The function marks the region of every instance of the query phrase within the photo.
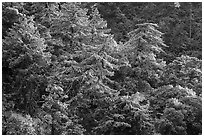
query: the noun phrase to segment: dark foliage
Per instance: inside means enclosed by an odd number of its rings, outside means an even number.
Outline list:
[[[197,135],[202,133],[202,96],[201,39],[202,35],[201,30],[201,3],[182,3],[178,2],[172,3],[116,3],[110,2],[106,3],[44,2],[2,2],[2,9],[2,131],[2,135],[159,135]]]

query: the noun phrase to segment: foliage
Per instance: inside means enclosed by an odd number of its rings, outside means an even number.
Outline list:
[[[162,134],[201,134],[202,117],[202,112],[201,108],[202,104],[201,97],[197,96],[195,92],[192,89],[184,88],[178,85],[179,86],[174,87],[171,85],[167,85],[169,86],[164,86],[157,89],[151,94],[150,99],[150,104],[151,108],[153,111],[152,115],[157,119],[156,125],[157,131],[158,132]]]
[[[106,27],[106,23],[102,20],[98,14],[97,9],[94,9],[90,19],[87,18],[87,23],[90,24],[81,23],[80,17],[76,17],[80,20],[76,24],[75,28],[81,27],[81,34],[82,32],[81,41],[81,46],[76,53],[78,54],[69,54],[69,50],[64,55],[64,59],[56,61],[57,66],[54,70],[54,74],[57,79],[53,79],[53,76],[50,77],[50,86],[54,88],[55,86],[60,87],[58,85],[62,86],[60,95],[61,94],[62,98],[67,98],[71,100],[69,101],[72,105],[66,109],[70,109],[74,108],[75,109],[71,112],[75,112],[79,119],[87,120],[87,114],[79,112],[77,111],[81,111],[81,105],[88,105],[87,103],[93,100],[92,96],[96,96],[93,94],[115,94],[116,90],[112,89],[107,85],[115,82],[110,80],[107,76],[111,76],[115,73],[111,71],[118,68],[119,61],[109,54],[114,50],[110,50],[114,45],[116,49],[117,48],[112,38],[111,35],[105,34],[106,31],[101,30]],[[82,122],[81,123],[89,134],[91,126],[90,124],[86,125],[86,122]],[[60,107],[67,108],[62,104],[69,105],[69,103],[60,103]],[[54,95],[45,98],[51,98],[47,100],[50,100],[56,99]],[[77,101],[78,100],[76,105],[72,104],[72,99],[75,102],[75,97]],[[74,91],[75,93],[71,94],[74,87],[79,86]],[[59,70],[59,65],[60,67],[64,66],[65,70]],[[55,103],[49,101],[49,104],[54,105]],[[68,82],[71,89],[67,87]],[[98,23],[102,28],[98,28]],[[43,105],[47,105],[48,101]],[[81,59],[76,61],[76,58]],[[63,92],[65,88],[67,91]],[[53,90],[48,90],[49,92]],[[80,106],[80,109],[77,107]],[[77,83],[77,85],[73,85]],[[56,101],[61,99],[57,99]],[[88,102],[85,101],[88,100]]]
[[[77,119],[78,117],[74,115],[74,114],[70,109],[69,111],[68,103],[63,100],[66,100],[67,96],[64,92],[63,94],[63,89],[60,87],[56,85],[48,85],[47,89],[46,90],[51,93],[46,98],[44,95],[45,101],[45,102],[42,107],[42,108],[46,115],[44,116],[42,117],[49,116],[49,124],[51,127],[51,134],[64,135],[83,134],[84,130],[82,126],[79,124]]]
[[[161,78],[163,82],[162,84],[169,85],[167,84],[177,85],[181,85],[182,87],[186,87],[195,91],[197,95],[201,96],[202,90],[202,73],[201,69],[202,61],[194,57],[184,56],[180,56],[182,57],[177,57],[173,62],[167,65],[164,71],[162,78]]]
[[[48,66],[50,62],[50,53],[45,51],[46,49],[46,45],[44,39],[40,37],[32,17],[25,17],[23,14],[20,19],[20,24],[16,24],[12,27],[3,41],[3,54],[2,58],[3,62],[3,74],[5,74],[3,77],[5,86],[11,87],[6,89],[2,92],[7,95],[8,99],[15,98],[15,109],[24,109],[32,114],[41,95],[44,92],[38,88],[46,83],[45,70]]]
[[[20,114],[14,112],[10,112],[10,117],[6,116],[8,117],[6,120],[6,125],[3,126],[7,129],[3,129],[8,131],[4,131],[2,132],[6,132],[7,135],[33,135],[37,134],[35,133],[34,124],[33,126],[34,122],[33,119],[28,115],[25,116],[25,117]],[[9,115],[9,112],[7,112],[7,115]]]
[[[151,118],[149,116],[149,112],[148,108],[149,104],[144,96],[138,92],[129,96],[125,96],[115,97],[115,100],[112,105],[109,105],[109,109],[105,112],[104,113],[104,109],[100,109],[98,113],[106,114],[106,116],[100,119],[98,127],[94,127],[97,132],[97,134],[119,134],[117,135],[126,134],[153,134],[154,132],[153,122]]]
[[[4,38],[7,34],[6,33],[9,29],[10,28],[15,24],[13,23],[16,23],[20,21],[19,18],[21,16],[17,8],[20,7],[22,7],[22,3],[18,3],[14,4],[10,2],[6,3],[3,3],[2,6],[2,35],[3,33],[2,37]]]
[[[202,21],[201,22],[202,16],[201,11],[202,7],[200,2],[179,2],[180,7],[176,6],[174,2],[141,2],[140,3],[132,2],[124,3],[126,2],[116,2],[118,3],[110,2],[101,2],[96,4],[104,19],[106,19],[109,25],[108,27],[112,29],[112,33],[116,34],[114,38],[117,41],[123,41],[123,42],[127,41],[127,33],[134,29],[135,29],[135,24],[139,24],[149,22],[153,22],[158,24],[161,31],[164,32],[164,39],[165,43],[170,47],[166,48],[162,48],[168,53],[162,55],[165,61],[170,62],[175,59],[175,57],[183,55],[187,55],[195,57],[201,59],[201,47],[202,35],[201,31]],[[88,2],[87,6],[88,8],[90,4]]]
[[[2,42],[2,70],[3,74],[2,85],[2,132],[6,135],[152,135],[156,134],[169,135],[196,135],[202,133],[202,76],[200,55],[194,55],[200,52],[200,45],[201,31],[198,31],[201,25],[200,18],[200,3],[116,3],[110,2],[106,3],[52,2],[15,2],[4,2],[2,14],[3,29]],[[194,44],[196,48],[192,48]]]
[[[159,77],[158,73],[165,67],[166,63],[161,59],[157,59],[157,54],[161,52],[164,52],[161,47],[166,46],[163,41],[161,37],[163,33],[162,33],[156,29],[157,25],[158,24],[149,23],[146,23],[142,24],[137,24],[138,28],[133,31],[129,32],[128,34],[130,38],[127,42],[122,45],[122,54],[125,54],[129,60],[132,67],[132,76],[135,77],[135,73],[139,79],[145,80],[149,82],[154,88],[156,84],[156,81],[158,81]],[[155,81],[154,83],[150,82],[150,79]]]

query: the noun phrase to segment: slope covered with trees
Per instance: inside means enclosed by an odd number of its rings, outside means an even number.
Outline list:
[[[159,135],[195,135],[202,134],[202,61],[201,28],[202,24],[201,17],[201,3],[103,3],[45,2],[3,2],[2,7],[2,134],[7,135]]]

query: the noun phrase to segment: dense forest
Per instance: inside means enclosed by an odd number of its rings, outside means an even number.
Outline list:
[[[115,2],[2,2],[2,135],[9,135],[202,135],[202,130],[202,14],[202,3],[194,2]]]

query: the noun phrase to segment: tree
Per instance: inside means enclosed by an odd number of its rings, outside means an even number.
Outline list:
[[[152,115],[156,120],[155,125],[156,131],[162,134],[168,135],[169,134],[177,134],[175,135],[183,134],[181,135],[188,134],[200,134],[201,132],[202,118],[201,113],[202,115],[201,106],[201,97],[197,96],[195,91],[186,87],[186,88],[181,87],[183,86],[177,85],[178,86],[174,87],[171,85],[166,85],[154,90],[150,95],[149,102],[150,100],[150,110],[152,110]]]
[[[91,15],[90,13],[90,18],[87,18],[87,22],[81,22],[86,19],[75,16],[73,16],[79,20],[76,24],[75,28],[79,28],[80,35],[77,37],[81,39],[81,47],[75,51],[71,55],[67,50],[68,54],[64,54],[65,57],[63,61],[58,60],[58,67],[61,68],[64,66],[63,69],[55,69],[54,74],[57,79],[53,79],[53,76],[51,76],[50,86],[52,87],[55,85],[60,87],[56,92],[61,98],[65,98],[66,103],[61,103],[56,100],[54,94],[50,94],[49,100],[55,100],[55,102],[51,101],[51,106],[48,108],[51,108],[57,104],[58,108],[65,108],[61,105],[65,104],[69,106],[68,109],[72,110],[72,114],[77,116],[79,120],[78,123],[82,125],[85,130],[85,134],[89,134],[93,133],[93,128],[98,124],[93,120],[97,119],[95,117],[98,109],[99,111],[102,106],[101,105],[105,103],[110,104],[110,101],[104,103],[104,99],[109,98],[112,100],[114,96],[117,96],[117,88],[114,89],[113,87],[116,83],[107,77],[114,75],[113,70],[116,70],[120,64],[123,65],[123,62],[118,59],[113,57],[113,54],[118,54],[113,50],[117,50],[117,43],[115,42],[110,34],[104,34],[108,32],[106,28],[107,26],[106,22],[102,20],[96,8],[94,6]],[[77,82],[78,89],[72,90],[75,85],[73,85]],[[66,83],[69,83],[71,87],[67,89]],[[52,118],[55,115],[51,112]],[[68,99],[64,96],[69,95]],[[67,115],[66,110],[63,114]],[[63,89],[67,90],[65,94]],[[76,61],[76,58],[81,59]],[[100,98],[102,100],[96,100]],[[45,108],[47,105],[45,102]],[[62,87],[62,90],[59,89]]]
[[[162,70],[166,64],[165,63],[162,59],[158,59],[157,60],[156,55],[161,52],[164,52],[161,47],[162,46],[166,46],[161,38],[162,34],[160,31],[156,30],[157,25],[152,23],[146,23],[142,24],[137,24],[138,28],[128,33],[128,34],[130,38],[122,47],[123,48],[125,52],[124,53],[128,58],[132,67],[132,75],[137,74],[138,79],[142,79],[148,81],[153,78],[158,79],[158,75],[156,70]],[[153,87],[157,83],[153,83],[149,82]]]
[[[168,63],[175,59],[175,57],[180,56],[183,54],[196,57],[201,58],[201,53],[199,52],[201,49],[201,31],[200,33],[201,27],[201,3],[195,3],[197,2],[191,3],[190,2],[184,3],[180,2],[178,7],[172,2],[167,2],[163,3],[159,2],[155,3],[154,2],[144,3],[129,2],[127,3],[108,3],[97,3],[98,8],[104,19],[106,19],[109,25],[108,27],[112,29],[112,33],[116,33],[115,37],[116,41],[120,41],[127,42],[127,33],[136,27],[132,24],[139,24],[149,22],[153,22],[159,25],[159,30],[164,32],[164,38],[165,44],[170,47],[162,49],[168,54],[163,54],[161,55],[164,59]],[[196,46],[198,48],[193,48]],[[121,25],[123,26],[121,29]]]
[[[181,57],[177,57],[172,63],[168,64],[164,70],[164,72],[161,77],[161,81],[163,81],[159,84],[164,85],[172,84],[173,86],[180,85],[184,87],[187,87],[194,90],[198,96],[201,96],[201,86],[202,81],[201,78],[201,60],[198,59],[194,57],[191,57],[182,55]]]
[[[2,128],[3,134],[48,135],[119,135],[124,134],[128,135],[179,134],[202,134],[202,109],[201,60],[196,57],[192,57],[199,50],[201,34],[199,30],[201,24],[200,3],[77,3],[55,2],[33,3],[3,3],[3,28],[2,61],[3,78],[2,95],[3,103]],[[191,49],[191,44],[195,44],[196,49]]]
[[[46,82],[46,77],[42,75],[46,73],[46,69],[49,65],[50,61],[50,53],[45,51],[47,45],[43,43],[45,42],[43,38],[41,38],[39,32],[38,32],[32,17],[25,17],[24,15],[20,15],[20,23],[16,24],[12,27],[3,41],[3,58],[2,56],[3,64],[3,70],[4,74],[3,79],[8,79],[2,83],[5,84],[3,94],[9,95],[9,98],[15,98],[15,109],[24,109],[32,114],[35,109],[37,103],[43,91],[41,88],[44,82]],[[7,85],[11,85],[8,87]]]

